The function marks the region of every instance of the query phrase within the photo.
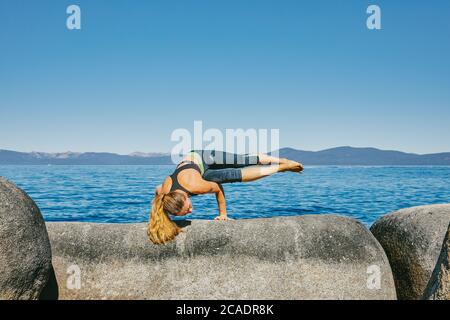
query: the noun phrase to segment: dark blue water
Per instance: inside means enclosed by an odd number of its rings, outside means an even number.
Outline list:
[[[401,208],[426,204],[450,203],[450,167],[344,167],[323,166],[319,167],[307,167],[304,174],[282,173],[252,183],[224,185],[228,203],[229,216],[236,219],[247,218],[333,213],[349,216],[360,220],[370,226],[379,216]],[[174,166],[0,166],[0,175],[10,179],[27,192],[37,203],[47,221],[133,222],[147,221],[152,196],[155,186],[161,183],[166,175],[172,172]],[[193,198],[194,212],[188,218],[211,219],[218,214],[214,195],[203,195]]]

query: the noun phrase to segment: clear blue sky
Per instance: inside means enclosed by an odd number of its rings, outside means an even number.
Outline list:
[[[224,0],[75,1],[51,0],[30,1],[0,0],[0,148],[24,151],[108,151],[122,153],[137,151],[169,151],[174,144],[170,140],[170,133],[177,128],[193,129],[193,120],[203,120],[205,128],[280,128],[281,145],[308,150],[317,150],[341,145],[366,146],[422,153],[450,151],[450,0],[419,1],[389,0],[306,1]],[[366,28],[366,9],[369,4],[378,4],[382,11],[382,31],[371,31]],[[80,5],[82,13],[82,30],[70,31],[66,28],[66,7],[71,4]]]

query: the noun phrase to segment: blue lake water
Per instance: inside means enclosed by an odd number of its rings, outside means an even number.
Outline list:
[[[450,167],[400,167],[318,166],[306,168],[304,174],[285,173],[276,175],[251,183],[240,183],[224,185],[227,198],[229,216],[234,219],[312,214],[340,214],[358,219],[369,226],[380,216],[401,208],[427,204],[450,203]],[[155,186],[161,183],[165,176],[171,173],[175,166],[158,166],[0,166],[0,175],[9,179],[27,192],[37,203],[47,221],[80,221],[120,223],[127,222],[143,222],[148,220],[150,203]],[[211,219],[217,215],[217,208],[214,195],[204,195],[193,198],[194,212],[186,218]]]

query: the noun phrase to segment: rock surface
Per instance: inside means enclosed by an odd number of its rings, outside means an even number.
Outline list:
[[[51,248],[44,221],[39,209],[31,198],[27,196],[25,192],[18,188],[12,183],[0,177],[0,299],[38,299],[46,286],[51,275]]]
[[[442,247],[440,256],[424,294],[424,299],[431,300],[450,300],[450,225],[449,225]]]
[[[393,272],[397,290],[398,299],[411,300],[421,299],[435,267],[440,254],[442,245],[450,220],[450,205],[446,204],[444,205],[435,205],[415,207],[401,210],[387,215],[381,218],[371,227],[371,231],[383,247],[389,260]]]
[[[396,299],[393,277],[387,258],[381,246],[365,226],[353,219],[331,215],[306,215],[308,216],[228,221],[184,221],[183,232],[172,242],[164,246],[158,246],[149,242],[146,235],[146,224],[47,223],[53,251],[53,263],[59,283],[60,298],[65,299]]]

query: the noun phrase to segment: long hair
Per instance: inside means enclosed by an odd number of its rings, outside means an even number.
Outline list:
[[[177,192],[173,191],[166,194],[162,194],[156,195],[152,202],[152,206],[147,233],[150,240],[155,244],[164,244],[174,239],[182,230],[170,219],[169,214],[175,214],[181,211],[184,205],[185,200],[186,200],[184,195]]]

